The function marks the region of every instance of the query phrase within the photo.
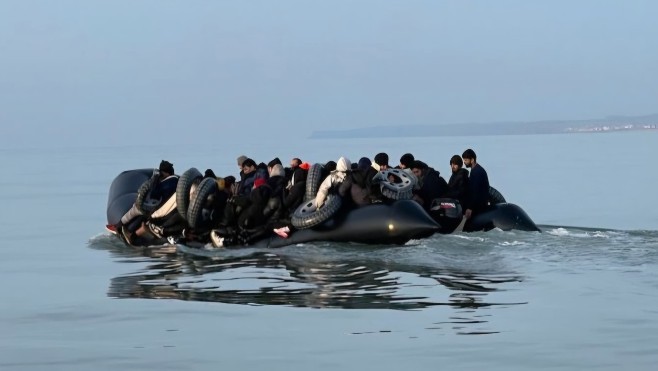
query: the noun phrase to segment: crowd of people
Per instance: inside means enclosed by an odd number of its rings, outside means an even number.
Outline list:
[[[123,235],[129,243],[136,237],[150,239],[179,235],[188,240],[209,241],[216,247],[226,247],[246,244],[274,233],[282,238],[288,238],[295,229],[290,222],[291,215],[301,204],[308,201],[307,180],[311,165],[298,158],[292,158],[286,168],[278,157],[266,164],[245,156],[238,156],[239,179],[233,176],[219,177],[210,169],[206,170],[203,179],[211,178],[217,186],[202,200],[200,218],[191,225],[177,209],[176,189],[179,178],[170,162],[163,160],[151,181],[149,196],[153,207],[144,207],[141,199],[125,214],[114,228]],[[409,197],[428,211],[432,208],[433,201],[440,198],[454,199],[461,205],[466,223],[463,230],[468,230],[469,220],[488,208],[489,186],[487,172],[477,161],[477,157],[473,149],[466,149],[461,156],[455,155],[450,158],[451,173],[448,182],[443,178],[439,171],[408,153],[401,156],[396,166],[389,166],[389,156],[385,153],[379,153],[372,158],[363,157],[353,164],[346,156],[324,164],[320,169],[319,179],[313,179],[320,184],[314,196],[314,207],[323,208],[329,194],[339,194],[342,200],[342,207],[355,208],[377,203],[394,202],[397,198],[383,191],[382,182],[396,183],[401,181],[400,174],[411,183]],[[388,175],[383,180],[380,174]]]

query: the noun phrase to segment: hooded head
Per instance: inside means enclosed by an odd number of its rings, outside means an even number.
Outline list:
[[[411,168],[412,165],[415,160],[414,156],[410,153],[407,153],[400,157],[400,163],[403,167],[404,168]]]
[[[367,157],[363,157],[359,160],[358,164],[357,169],[361,170],[365,170],[364,171],[371,167],[372,163]]]
[[[278,157],[276,157],[267,164],[268,167],[272,167],[277,164],[282,165],[282,163]]]
[[[348,159],[344,157],[342,157],[337,161],[336,170],[336,171],[343,172],[345,172],[351,169],[351,161]]]
[[[175,174],[173,164],[167,161],[163,160],[162,160],[159,166],[159,171],[167,173],[171,175]]]
[[[236,181],[236,178],[233,176],[228,176],[222,179],[224,179],[224,186],[226,189],[230,189],[232,185],[234,185]]]
[[[334,161],[328,161],[324,166],[325,170],[330,172],[336,170],[337,168],[337,163]],[[351,165],[347,167],[348,168],[352,166]]]
[[[384,166],[388,166],[389,158],[387,154],[385,153],[379,153],[374,157],[374,161],[377,165]]]
[[[270,177],[279,176],[284,176],[285,174],[283,166],[280,164],[274,164],[271,168]]]
[[[208,178],[208,177],[212,178],[216,178],[216,176],[213,170],[211,169],[206,169],[205,173],[204,174],[204,178]]]

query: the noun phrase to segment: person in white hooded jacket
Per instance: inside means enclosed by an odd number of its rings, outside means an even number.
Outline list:
[[[345,157],[341,157],[337,162],[336,170],[332,171],[324,180],[319,187],[315,200],[315,204],[318,209],[323,206],[331,188],[336,186],[342,183],[345,179],[347,175],[347,171],[351,169],[351,161]]]

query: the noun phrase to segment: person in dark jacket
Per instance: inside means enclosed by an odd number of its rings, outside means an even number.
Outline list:
[[[179,176],[174,175],[173,163],[163,160],[160,164],[157,173],[156,171],[151,179],[155,184],[148,197],[158,203],[158,207],[165,203],[171,196],[175,194]],[[123,215],[119,223],[115,226],[118,231],[121,228],[137,217],[142,215],[142,212],[138,210],[137,206],[133,205],[129,211]]]
[[[390,168],[389,163],[389,158],[388,154],[387,154],[383,152],[376,154],[374,158],[375,165],[372,167],[376,169],[374,170],[381,170],[379,171],[387,170]]]
[[[463,163],[462,158],[458,155],[454,155],[450,160],[451,171],[452,173],[448,183],[448,190],[441,196],[443,197],[452,198],[458,200],[462,207],[466,206],[468,191],[469,174],[467,170],[462,167]]]
[[[249,158],[243,161],[241,176],[240,182],[238,183],[237,192],[237,196],[245,197],[249,197],[250,193],[253,188],[254,181],[256,177],[257,173],[257,164],[253,159]]]
[[[413,199],[422,205],[426,210],[430,210],[431,206],[433,200],[440,197],[445,193],[448,187],[447,183],[443,177],[441,177],[439,172],[422,161],[416,159],[411,166],[412,172],[417,178],[420,186],[414,193]]]
[[[175,174],[173,164],[167,161],[162,160],[157,171],[151,179],[153,186],[148,198],[158,204],[153,208],[156,210],[163,206],[170,198],[175,197],[176,189],[179,177]],[[143,226],[147,216],[143,215],[142,211],[134,204],[129,211],[124,214],[119,222],[115,226],[116,232],[122,232],[129,242],[133,232],[140,230],[140,235],[143,235],[146,230]]]
[[[238,217],[237,224],[238,228],[247,229],[254,228],[265,223],[265,219],[264,210],[272,194],[272,190],[265,179],[261,177],[257,177],[254,182],[253,189],[250,193],[249,202]]]
[[[272,196],[280,198],[282,202],[285,195],[284,192],[286,186],[286,182],[284,169],[281,164],[275,164],[268,168],[269,178],[267,179],[267,183],[272,190]]]
[[[467,218],[467,224],[469,219],[487,209],[488,205],[489,191],[490,186],[487,172],[481,165],[477,163],[477,157],[475,153],[472,149],[466,149],[462,155],[463,161],[465,166],[470,169],[470,173],[468,187],[468,193],[464,216]],[[467,226],[463,228],[467,231]]]
[[[400,157],[400,165],[399,163],[398,168],[403,169],[407,169],[411,168],[415,160],[415,157],[410,153],[406,153]]]
[[[371,160],[363,156],[359,161],[355,169],[351,171],[343,182],[339,185],[339,194],[344,197],[343,200],[350,200],[355,206],[359,207],[371,204],[372,202],[371,191],[373,187],[372,178],[378,173],[372,166]]]
[[[303,202],[306,188],[306,182],[308,171],[308,166],[304,166],[301,164],[296,166],[292,172],[290,180],[286,187],[286,193],[283,204],[285,209],[284,213],[291,214]]]
[[[285,172],[283,166],[280,164],[275,164],[270,167],[268,165],[269,177],[267,180],[267,185],[272,189],[270,200],[268,201],[265,213],[267,217],[275,220],[280,218],[284,214],[285,210],[283,204],[285,197],[285,189],[286,185]]]

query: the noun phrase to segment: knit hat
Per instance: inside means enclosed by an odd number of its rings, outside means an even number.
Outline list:
[[[385,153],[378,153],[374,158],[374,162],[379,165],[384,165],[388,166],[389,158],[389,156]]]
[[[244,162],[248,159],[248,157],[244,155],[242,155],[237,158],[237,165],[241,167],[242,167]]]
[[[212,169],[207,169],[204,174],[204,178],[209,178],[207,177],[216,178],[216,176]]]
[[[173,164],[167,161],[163,160],[162,160],[159,166],[159,171],[168,173],[173,175],[175,173],[174,170]]]
[[[413,155],[411,153],[407,153],[400,157],[400,163],[408,168],[410,168],[412,165],[415,159]]]
[[[300,168],[307,171],[310,169],[310,164],[308,162],[304,162],[298,167]]]
[[[358,162],[357,168],[360,170],[367,170],[370,166],[371,168],[372,162],[367,157],[362,157]]]

